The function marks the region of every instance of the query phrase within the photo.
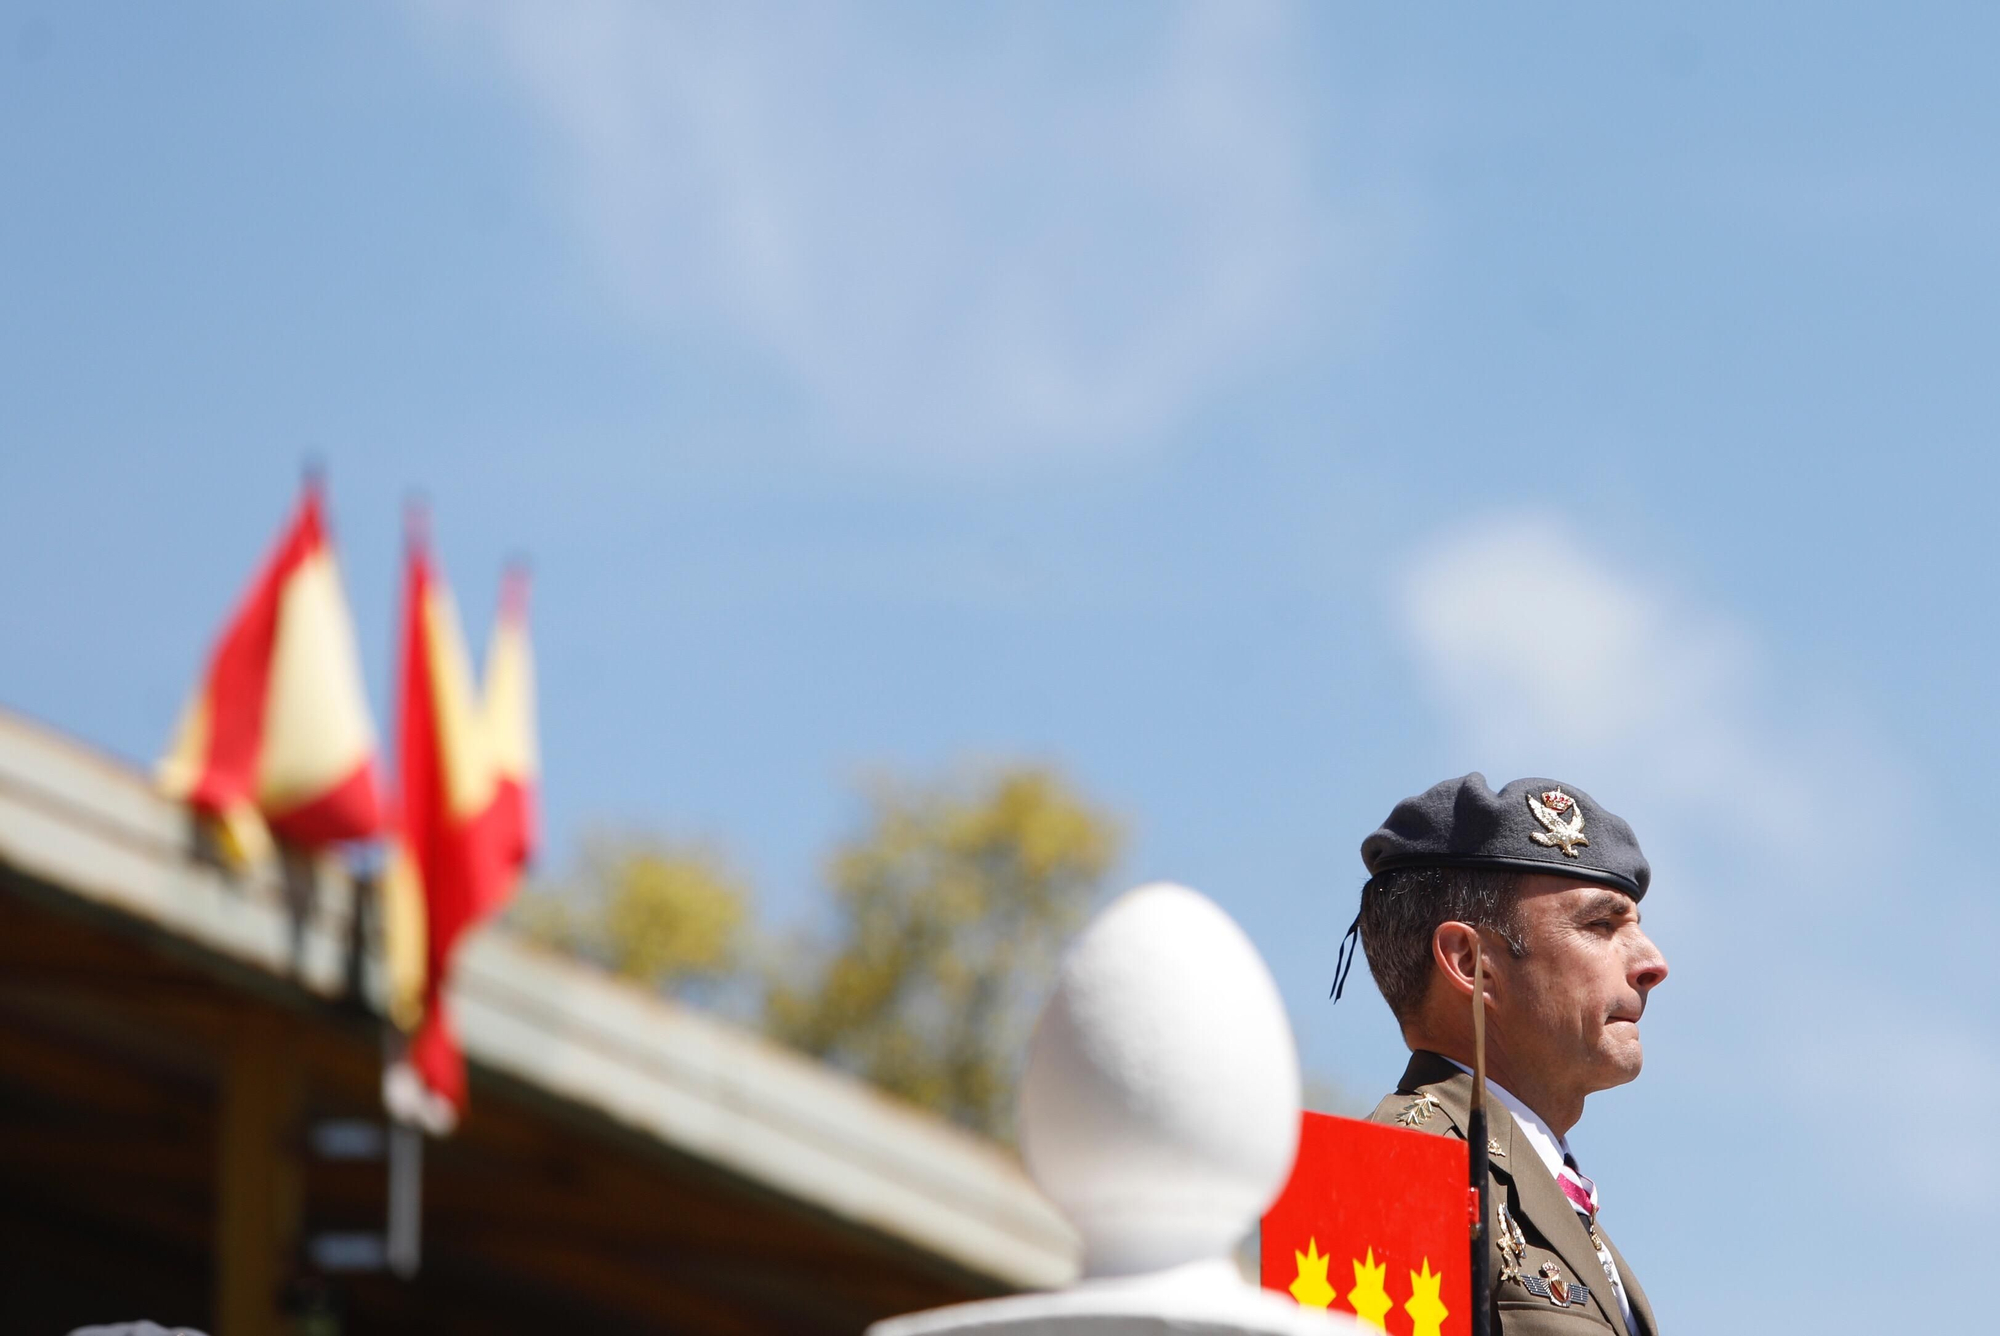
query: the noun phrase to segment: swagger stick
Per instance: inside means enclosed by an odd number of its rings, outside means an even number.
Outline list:
[[[1491,1254],[1487,1237],[1489,1213],[1489,1169],[1484,1037],[1484,996],[1483,945],[1475,934],[1475,967],[1473,1001],[1474,1078],[1467,1132],[1470,1185],[1475,1218],[1471,1228],[1471,1289],[1473,1305],[1471,1327],[1474,1336],[1490,1336],[1492,1319]]]

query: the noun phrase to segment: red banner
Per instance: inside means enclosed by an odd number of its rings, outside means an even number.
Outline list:
[[[1354,1314],[1360,1321],[1399,1336],[1470,1336],[1470,1224],[1467,1145],[1453,1138],[1310,1112],[1304,1114],[1298,1157],[1286,1188],[1262,1219],[1261,1282],[1265,1288],[1289,1295],[1302,1305]]]

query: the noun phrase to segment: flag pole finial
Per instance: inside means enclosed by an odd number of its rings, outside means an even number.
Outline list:
[[[517,550],[508,555],[503,566],[501,582],[501,608],[503,612],[517,616],[525,616],[532,575],[532,565],[525,551]]]
[[[430,506],[427,494],[420,490],[413,490],[407,494],[404,504],[404,519],[405,541],[411,547],[417,549],[427,549],[430,543]]]

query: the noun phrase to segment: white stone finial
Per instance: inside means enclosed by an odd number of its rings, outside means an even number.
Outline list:
[[[870,1336],[1098,1334],[1336,1333],[1354,1330],[1349,1320],[1305,1309],[1243,1283],[1233,1261],[1234,1249],[1282,1188],[1295,1156],[1300,1116],[1300,1085],[1295,1046],[1280,995],[1260,956],[1240,928],[1214,902],[1183,886],[1155,882],[1128,892],[1102,911],[1068,949],[1031,1041],[1020,1114],[1023,1152],[1033,1179],[1076,1228],[1084,1245],[1084,1279],[1067,1291],[966,1304],[878,1323]]]
[[[1029,1173],[1083,1236],[1085,1277],[1127,1275],[1227,1256],[1282,1187],[1294,1157],[1299,1127],[1300,1083],[1293,1039],[1278,990],[1252,943],[1217,905],[1185,887],[1157,882],[1131,891],[1110,905],[1072,945],[1031,1040],[1019,1122]]]

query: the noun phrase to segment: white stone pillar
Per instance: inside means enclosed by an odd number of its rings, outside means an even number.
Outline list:
[[[1185,887],[1157,882],[1129,892],[1108,906],[1070,946],[1032,1037],[1019,1117],[1024,1155],[1034,1181],[1076,1228],[1084,1247],[1083,1277],[1069,1289],[952,1306],[876,1323],[869,1336],[979,1333],[983,1336],[1229,1336],[1252,1333],[1328,1334],[1358,1331],[1350,1319],[1303,1308],[1242,1281],[1233,1252],[1286,1182],[1295,1154],[1301,1113],[1296,1048],[1277,987],[1242,929],[1213,902]]]

